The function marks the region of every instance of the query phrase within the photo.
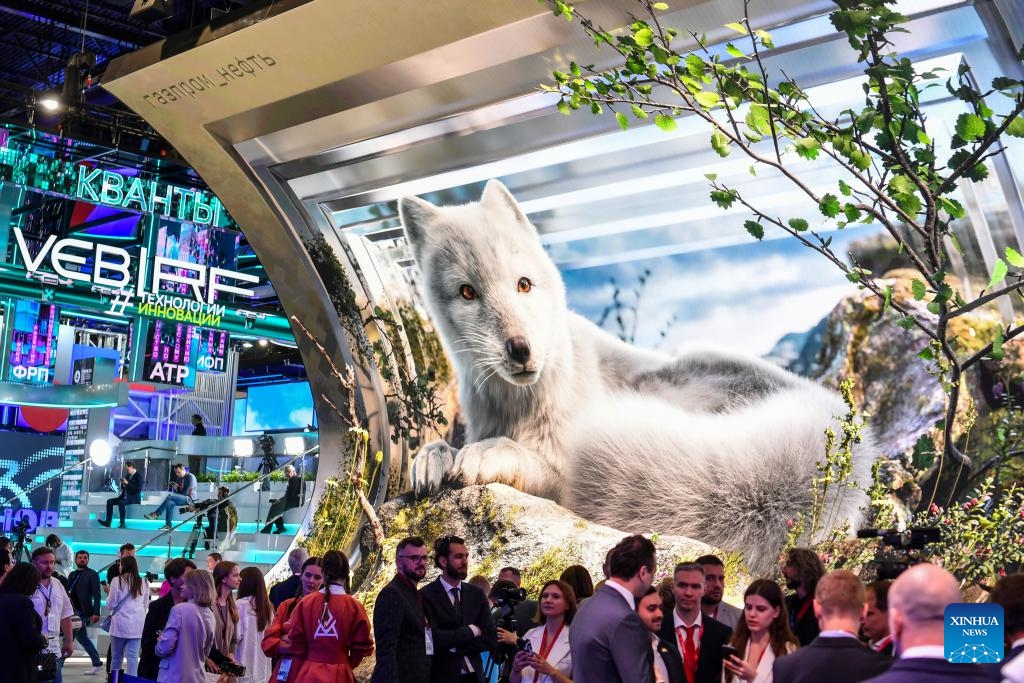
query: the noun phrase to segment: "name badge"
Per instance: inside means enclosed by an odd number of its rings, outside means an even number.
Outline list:
[[[47,615],[47,633],[55,637],[59,632],[59,618],[57,614],[52,612]]]
[[[425,627],[425,654],[431,657],[434,653],[434,645],[432,637],[432,632],[429,627]]]
[[[291,658],[285,658],[281,660],[280,666],[276,680],[279,681],[287,681],[289,676],[292,660]]]

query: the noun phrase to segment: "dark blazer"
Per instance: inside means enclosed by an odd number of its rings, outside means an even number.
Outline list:
[[[141,678],[156,680],[159,672],[160,657],[155,654],[155,647],[158,639],[157,632],[162,630],[166,625],[170,611],[174,604],[172,595],[169,593],[149,603],[141,639],[140,652],[137,675]]]
[[[808,645],[817,637],[820,631],[818,622],[813,609],[813,594],[809,595],[801,602],[794,592],[786,596],[786,603],[788,607],[791,629],[798,640],[801,647]]]
[[[773,666],[773,679],[775,683],[816,683],[826,680],[830,683],[858,683],[872,677],[877,676],[889,669],[894,660],[870,649],[855,638],[841,637],[830,637],[824,638],[819,636],[807,646],[785,656],[776,659]]]
[[[300,496],[302,481],[300,476],[297,472],[295,476],[288,478],[285,493],[283,497],[285,503],[285,507],[288,509],[300,506]]]
[[[134,474],[127,478],[127,483],[122,487],[120,497],[124,499],[125,504],[141,504],[142,479],[140,471],[136,470]]]
[[[669,683],[686,683],[683,665],[676,648],[672,647],[661,638],[659,636],[657,644],[657,650],[665,664],[668,672],[669,679]]]
[[[703,633],[701,642],[695,679],[695,683],[721,683],[723,669],[723,657],[722,646],[729,642],[732,634],[732,629],[709,617],[702,615]],[[674,614],[670,613],[664,617],[660,637],[675,653],[677,658],[682,661],[682,654],[679,650],[679,645],[674,626]]]
[[[28,683],[36,681],[36,655],[46,644],[45,637],[41,634],[42,622],[31,601],[27,596],[11,593],[0,593],[0,661],[3,667],[3,680],[21,683]]]
[[[990,676],[993,681],[1002,681],[1003,679],[1001,672],[1002,667],[1019,655],[1024,652],[1024,646],[1017,646],[1004,653],[1003,660],[997,663],[985,664],[980,665],[983,671]]]
[[[296,574],[283,581],[274,585],[269,592],[269,598],[275,609],[286,599],[296,596],[301,584],[301,580],[299,575]]]
[[[525,600],[515,605],[513,611],[513,615],[515,619],[517,636],[522,639],[526,632],[538,625],[534,620],[537,614],[538,608],[538,602],[534,600]]]
[[[92,569],[87,567],[82,570],[77,569],[71,572],[68,577],[69,587],[69,596],[76,611],[79,612],[84,621],[95,615],[100,615],[101,598],[100,591],[100,581],[98,573]]]
[[[476,672],[478,681],[484,683],[481,652],[494,650],[497,645],[496,627],[490,615],[488,599],[482,590],[462,581],[460,596],[463,614],[462,623],[457,621],[453,605],[444,586],[438,579],[427,584],[420,592],[431,628],[434,644],[434,655],[432,659],[430,680],[434,683],[451,683],[459,678],[464,656],[468,657]],[[483,631],[480,637],[474,636],[469,624],[476,624]]]
[[[426,616],[416,589],[409,581],[397,576],[378,593],[373,612],[373,629],[376,651],[376,663],[370,683],[429,683],[431,672],[431,657],[426,654],[425,636]]]
[[[573,680],[585,683],[653,683],[653,654],[649,631],[619,591],[605,584],[580,606],[569,631],[571,656],[573,665]]]
[[[969,664],[951,663],[941,659],[917,658],[895,660],[887,672],[873,678],[867,679],[866,683],[992,683],[990,679],[977,664]]]

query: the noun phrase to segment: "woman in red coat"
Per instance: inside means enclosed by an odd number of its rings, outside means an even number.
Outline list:
[[[273,659],[273,672],[269,681],[287,681],[287,683],[294,683],[297,678],[302,659],[296,657],[292,651],[289,637],[292,613],[302,597],[319,591],[323,584],[323,575],[320,557],[310,557],[303,564],[300,571],[300,579],[299,594],[283,601],[276,611],[274,619],[265,631],[263,640],[261,645],[265,655]]]
[[[374,650],[369,619],[362,605],[346,593],[350,569],[344,553],[332,549],[323,555],[322,564],[325,585],[323,590],[303,598],[292,613],[290,635],[291,651],[304,660],[294,683],[355,683],[353,669]]]

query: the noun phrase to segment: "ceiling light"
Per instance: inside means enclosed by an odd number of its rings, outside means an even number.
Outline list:
[[[55,95],[44,95],[38,102],[41,107],[47,111],[54,112],[58,110],[61,104]]]

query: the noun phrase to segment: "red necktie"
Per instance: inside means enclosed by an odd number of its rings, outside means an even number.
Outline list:
[[[690,626],[680,626],[685,632],[683,658],[684,670],[688,683],[694,683],[697,668],[698,652],[693,639],[693,633],[697,628],[697,624]]]

